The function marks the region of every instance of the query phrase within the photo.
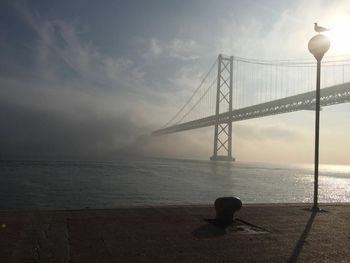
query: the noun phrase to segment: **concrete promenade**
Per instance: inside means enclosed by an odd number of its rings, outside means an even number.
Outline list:
[[[191,206],[136,208],[124,208],[105,210],[43,211],[0,211],[0,263],[11,262],[116,262],[350,262],[350,204],[328,205],[320,205],[328,212],[314,213],[303,209],[312,206],[307,204],[284,204],[282,205],[245,205],[237,215],[237,224],[224,228],[213,225],[204,220],[215,218],[215,210],[213,206]]]

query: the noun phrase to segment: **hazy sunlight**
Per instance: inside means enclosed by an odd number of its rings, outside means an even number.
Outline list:
[[[336,17],[330,22],[329,26],[331,30],[329,31],[324,34],[328,35],[331,41],[331,47],[335,52],[339,54],[344,53],[349,53],[350,51],[350,18],[342,17]]]

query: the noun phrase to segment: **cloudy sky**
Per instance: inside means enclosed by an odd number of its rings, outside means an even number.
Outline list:
[[[325,26],[332,26],[337,21],[348,23],[350,8],[348,1],[288,1],[276,0],[256,1],[210,0],[172,1],[157,0],[103,1],[62,0],[5,1],[0,2],[0,158],[114,158],[122,154],[204,159],[208,159],[213,149],[213,127],[160,137],[149,137],[152,131],[162,126],[181,106],[191,94],[219,53],[243,57],[265,59],[310,58],[306,43],[313,34],[313,23],[318,22]],[[234,154],[238,160],[280,162],[312,162],[314,112],[300,112],[234,123]],[[339,163],[350,164],[350,138],[349,105],[338,105],[322,111],[321,134],[321,161],[325,163]],[[330,50],[329,55],[350,54],[345,45]]]

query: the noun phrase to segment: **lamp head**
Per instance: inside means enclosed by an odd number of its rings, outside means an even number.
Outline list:
[[[323,57],[325,53],[329,50],[330,46],[330,41],[327,36],[326,36],[322,34],[318,34],[311,38],[308,44],[308,48],[311,54],[313,54],[317,61],[322,60]]]

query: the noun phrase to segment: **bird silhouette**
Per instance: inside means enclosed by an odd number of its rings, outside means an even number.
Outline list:
[[[330,31],[330,29],[328,29],[317,25],[319,24],[315,23],[314,24],[314,30],[319,33],[327,31]]]

